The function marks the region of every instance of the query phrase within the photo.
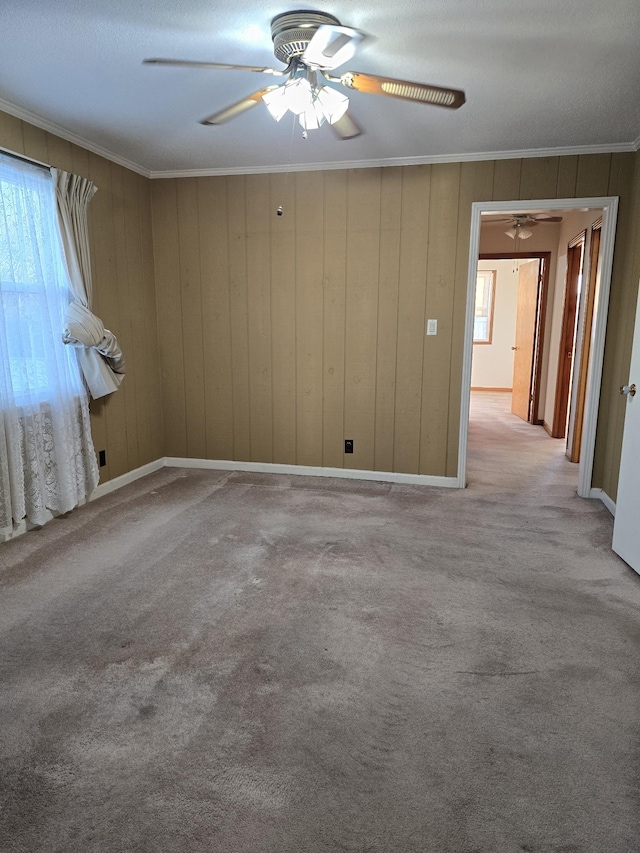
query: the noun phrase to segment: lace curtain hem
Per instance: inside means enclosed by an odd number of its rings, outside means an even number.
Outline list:
[[[45,524],[48,510],[57,513],[67,512],[74,508],[97,487],[99,475],[91,438],[90,419],[87,400],[77,397],[73,403],[60,409],[47,403],[19,410],[10,417],[0,412],[0,443],[5,443],[10,452],[0,456],[0,535],[11,534],[14,524],[26,519],[36,525]]]

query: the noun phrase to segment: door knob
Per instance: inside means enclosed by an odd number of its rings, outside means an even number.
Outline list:
[[[620,394],[625,396],[628,395],[632,397],[636,395],[636,387],[635,383],[630,385],[624,385],[620,386]]]
[[[517,347],[516,346],[512,346],[511,349],[512,351],[516,351],[517,349]]]

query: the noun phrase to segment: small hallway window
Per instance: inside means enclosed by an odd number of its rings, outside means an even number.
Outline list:
[[[491,344],[492,340],[494,296],[496,270],[478,270],[477,277],[475,305],[474,325],[473,344]]]

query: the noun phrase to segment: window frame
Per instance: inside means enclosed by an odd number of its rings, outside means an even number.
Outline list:
[[[46,240],[52,265],[47,269],[47,273],[55,272],[51,277],[38,277],[31,279],[29,270],[24,279],[0,278],[0,303],[7,299],[2,311],[8,310],[11,298],[34,297],[38,304],[38,317],[44,318],[44,324],[50,323],[49,302],[51,292],[56,288],[60,291],[62,303],[71,302],[72,293],[65,262],[62,243],[57,224],[52,232],[51,227],[56,218],[54,185],[51,170],[43,165],[1,150],[2,160],[0,167],[0,180],[8,185],[14,184],[21,186],[20,180],[14,177],[13,167],[26,169],[36,175],[42,171],[43,186],[35,185],[30,188],[31,203],[19,208],[20,213],[28,212],[32,223],[42,223],[42,233]],[[30,353],[16,353],[11,347],[10,336],[7,341],[7,351],[12,379],[12,405],[27,412],[35,405],[41,408],[50,406],[60,391],[55,374],[48,368],[63,351],[70,370],[68,377],[70,390],[74,397],[81,397],[84,387],[81,372],[73,351],[61,342],[65,318],[60,315],[60,344],[64,349],[57,354],[45,350],[43,354],[35,352],[36,347],[32,344]],[[29,381],[30,369],[33,375],[38,374],[38,364],[42,364],[46,382],[42,384]],[[25,381],[16,380],[11,360],[23,364]],[[39,341],[44,343],[44,336],[38,335]]]
[[[493,341],[493,330],[495,303],[495,297],[497,274],[497,270],[493,269],[488,269],[484,270],[478,269],[476,279],[476,301],[474,304],[474,330],[473,345],[491,345]],[[481,277],[488,279],[488,288],[489,294],[488,299],[487,312],[482,314],[478,314],[477,301],[477,296],[479,281]],[[476,339],[475,334],[475,319],[478,317],[487,317],[487,335],[486,339]]]

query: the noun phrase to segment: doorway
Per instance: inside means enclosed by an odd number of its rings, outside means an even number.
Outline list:
[[[578,495],[585,497],[590,496],[597,411],[600,388],[605,335],[618,200],[615,196],[583,199],[565,199],[495,202],[477,202],[472,204],[471,231],[467,296],[467,305],[463,359],[461,413],[459,437],[458,482],[460,486],[466,485],[467,444],[468,438],[475,297],[480,241],[481,213],[494,213],[527,214],[537,211],[581,211],[599,208],[603,211],[600,245],[600,278],[593,306],[593,325],[586,367],[587,374],[582,423],[582,450],[578,472]]]
[[[488,375],[503,376],[511,395],[511,412],[529,423],[541,425],[543,420],[539,417],[545,326],[551,252],[546,251],[481,253],[479,257],[479,270],[489,262],[495,268],[492,306],[492,321],[495,314],[496,340],[480,341],[474,329],[472,390],[498,390],[493,381],[487,381]],[[500,361],[508,361],[511,355],[512,362],[507,373],[502,367],[502,373],[487,374],[488,366]],[[494,350],[489,360],[489,352],[483,348],[487,342]],[[512,291],[505,294],[505,287]],[[477,364],[481,359],[485,365]],[[476,323],[478,311],[476,306]]]

